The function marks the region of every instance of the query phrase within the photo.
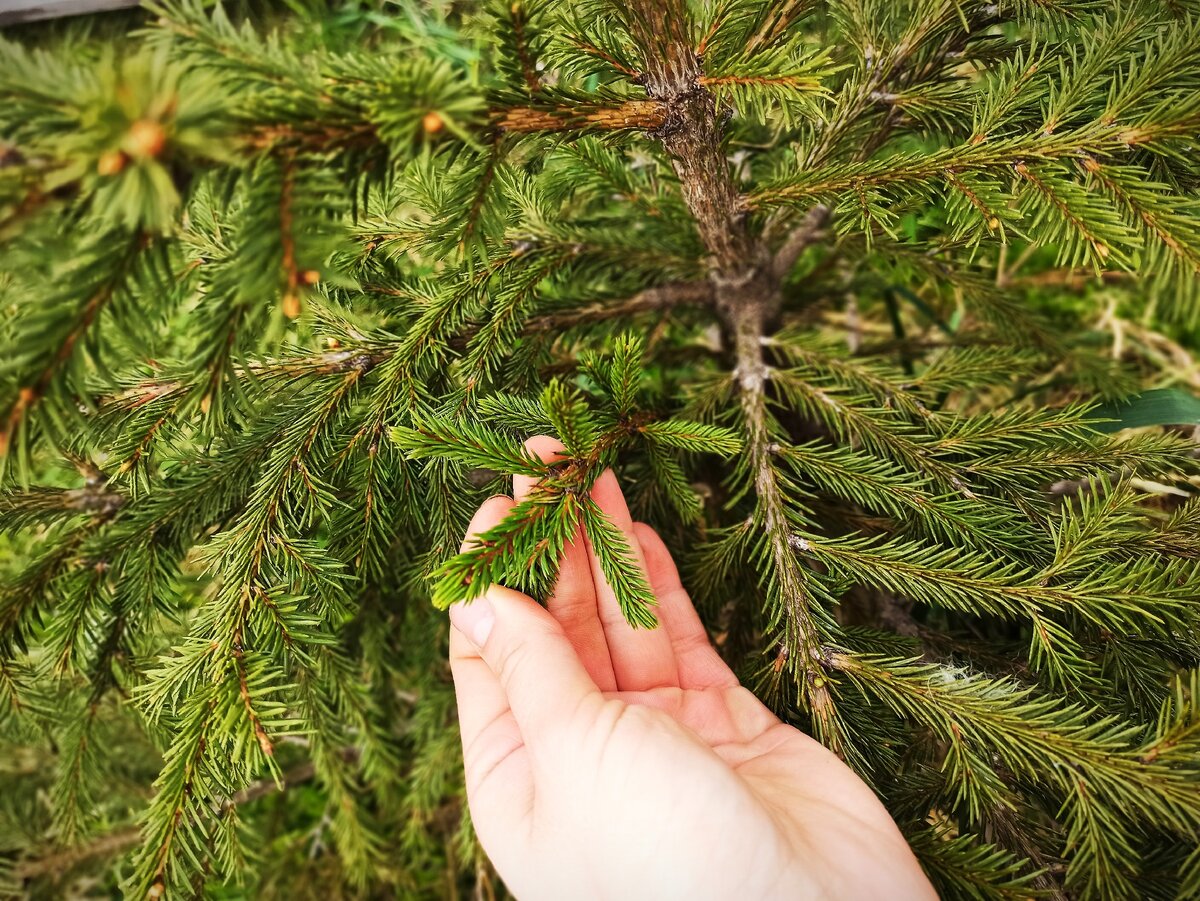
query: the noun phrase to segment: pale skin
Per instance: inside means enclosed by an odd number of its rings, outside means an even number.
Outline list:
[[[884,806],[848,767],[816,741],[778,718],[742,686],[712,646],[661,538],[646,524],[634,523],[612,471],[598,479],[592,495],[625,536],[646,572],[658,603],[659,628],[634,630],[626,623],[587,543],[581,536],[565,551],[558,583],[545,608],[523,594],[494,586],[480,599],[451,607],[450,657],[457,696],[470,810],[481,844],[511,892],[522,901],[593,899],[610,901],[733,899],[934,899],[935,893]],[[476,512],[467,540],[501,521],[516,501],[494,496]],[[540,436],[526,443],[541,459],[553,459],[562,445]],[[514,477],[517,501],[533,488],[533,479]]]

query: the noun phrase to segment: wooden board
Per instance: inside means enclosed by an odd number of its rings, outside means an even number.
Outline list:
[[[0,0],[0,27],[30,21],[99,12],[136,6],[139,0]]]

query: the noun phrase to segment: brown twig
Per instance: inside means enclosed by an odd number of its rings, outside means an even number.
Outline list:
[[[589,104],[566,105],[555,108],[516,107],[498,111],[493,117],[494,126],[504,131],[521,132],[550,132],[587,129],[605,130],[638,129],[649,130],[661,127],[666,120],[667,111],[664,104],[646,100],[630,100],[617,105],[609,106]]]
[[[776,279],[782,279],[789,273],[803,252],[823,237],[825,228],[830,218],[830,210],[825,204],[817,204],[809,210],[798,227],[790,233],[772,259],[772,273]]]
[[[747,43],[744,53],[748,55],[771,45],[806,11],[809,5],[809,0],[782,0],[765,20],[756,33],[751,36]]]
[[[711,283],[695,281],[670,283],[645,289],[619,302],[600,302],[562,312],[547,313],[530,319],[523,330],[528,334],[536,334],[548,331],[557,331],[583,324],[642,313],[671,309],[682,306],[711,306],[714,302],[714,293]]]
[[[528,92],[532,95],[539,92],[541,85],[535,62],[531,56],[525,31],[526,23],[526,11],[520,2],[513,2],[510,6],[511,19],[516,40],[516,48],[521,65],[522,73]]]
[[[1060,288],[1067,291],[1078,291],[1090,285],[1103,284],[1115,284],[1132,279],[1132,273],[1115,270],[1106,270],[1098,273],[1093,269],[1055,269],[1011,279],[1005,279],[1002,287],[1012,286],[1031,287],[1047,287]]]
[[[19,862],[13,868],[12,875],[15,882],[21,883],[51,875],[67,873],[86,861],[96,857],[110,857],[121,853],[137,844],[142,836],[139,826],[126,826],[103,834],[87,844],[53,853],[37,858]]]
[[[299,293],[300,275],[297,267],[293,226],[294,161],[289,158],[284,161],[280,187],[279,212],[281,251],[281,262],[284,291],[282,302],[283,313],[289,318],[296,318],[300,312],[300,300]]]

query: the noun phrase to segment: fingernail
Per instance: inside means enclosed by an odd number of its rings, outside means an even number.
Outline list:
[[[449,609],[450,621],[478,648],[483,648],[495,623],[495,614],[493,606],[485,595],[472,601],[455,603]]]

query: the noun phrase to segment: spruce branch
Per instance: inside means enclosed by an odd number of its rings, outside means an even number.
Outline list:
[[[9,446],[32,409],[40,403],[55,384],[60,381],[80,342],[90,331],[105,308],[122,288],[139,255],[149,244],[149,238],[142,233],[102,236],[97,243],[114,242],[117,248],[101,246],[100,273],[91,275],[92,292],[74,309],[48,311],[54,341],[49,350],[49,364],[42,359],[32,363],[35,367],[28,381],[17,386],[13,397],[0,407],[0,418],[4,422],[0,437],[0,458],[7,458]],[[88,285],[87,273],[84,269],[84,283]]]
[[[394,427],[391,433],[392,440],[413,459],[420,459],[435,456],[451,459],[465,466],[491,469],[502,472],[519,474],[539,478],[547,473],[547,464],[530,454],[523,446],[513,449],[511,441],[479,424],[438,422],[434,427]]]
[[[713,286],[707,281],[667,283],[647,288],[627,297],[569,306],[530,317],[521,327],[521,336],[559,335],[568,329],[686,307],[711,308],[714,303]],[[364,341],[356,345],[312,353],[254,359],[234,367],[232,377],[245,385],[261,379],[297,379],[355,371],[362,378],[390,361],[396,361],[399,356],[398,347],[382,342]],[[172,408],[186,395],[187,385],[174,378],[155,377],[138,381],[119,391],[101,398],[99,404],[101,414],[129,413],[158,402],[171,402]],[[472,324],[450,339],[453,347],[461,350],[478,332],[480,326]],[[151,421],[142,439],[148,443],[172,414],[168,413]],[[390,293],[381,286],[365,286],[371,290]]]
[[[1126,628],[1168,633],[1176,629],[1188,629],[1196,616],[1191,593],[1200,575],[1200,569],[1187,560],[1171,564],[1166,572],[1131,569],[1116,563],[1088,569],[1076,580],[1058,583],[1054,566],[1032,572],[1018,563],[982,553],[949,552],[913,542],[880,543],[861,539],[822,539],[815,536],[798,536],[808,554],[840,573],[859,578],[913,600],[953,609],[982,610],[996,616],[1040,618],[1044,612],[1070,611],[1096,627],[1119,631]]]
[[[614,595],[623,616],[633,627],[654,628],[659,624],[653,610],[657,602],[641,566],[623,533],[609,521],[594,500],[587,498],[583,501],[581,523],[605,578]]]
[[[498,584],[535,595],[544,594],[553,583],[566,543],[574,539],[583,520],[583,508],[575,493],[548,487],[514,507],[501,523],[471,540],[465,550],[449,560],[436,570],[432,602],[442,610],[454,603],[480,597],[491,585]]]
[[[1147,235],[1167,249],[1177,260],[1187,278],[1193,278],[1200,274],[1200,235],[1195,225],[1195,217],[1187,215],[1180,207],[1179,199],[1168,195],[1165,191],[1157,191],[1153,185],[1137,184],[1144,181],[1139,171],[1106,166],[1092,157],[1087,157],[1080,164],[1085,172],[1095,179],[1116,202],[1141,224]],[[1136,183],[1132,178],[1135,174],[1139,177]]]
[[[1108,9],[1091,1],[595,0],[565,11],[544,0],[328,12],[309,3],[263,21],[257,9],[168,0],[111,54],[97,32],[69,44],[0,40],[0,332],[13,351],[0,365],[0,429],[14,397],[55,371],[7,444],[35,487],[0,486],[5,574],[0,590],[0,741],[24,749],[0,821],[22,836],[19,864],[111,869],[103,850],[76,864],[59,842],[125,821],[144,767],[160,768],[128,893],[200,894],[258,868],[278,891],[428,892],[431,878],[454,881],[475,857],[460,797],[451,695],[440,664],[444,622],[424,601],[466,600],[494,581],[543,595],[565,543],[585,531],[630,622],[648,626],[656,613],[628,539],[596,510],[589,491],[606,467],[617,468],[632,512],[685,554],[683,577],[729,664],[759,675],[764,700],[842,755],[876,788],[947,897],[1189,895],[1200,884],[1197,717],[1197,437],[1179,425],[1106,435],[1086,399],[1172,385],[1180,413],[1196,380],[1185,319],[1198,307],[1196,28],[1173,4]],[[514,516],[455,555],[475,498],[512,471],[539,483]],[[276,789],[294,743],[306,746],[303,798],[279,795],[280,819],[250,802]],[[161,762],[125,755],[116,708],[133,714],[166,749]],[[136,234],[152,234],[77,338],[68,337]],[[107,470],[75,481],[49,446],[68,443]],[[569,449],[559,460],[533,460],[520,443],[529,434],[557,434]],[[55,890],[39,870],[26,889]],[[29,754],[49,734],[57,754]]]
[[[834,106],[833,114],[820,124],[816,138],[806,150],[803,160],[804,168],[809,170],[823,166],[852,137],[861,137],[861,144],[852,151],[855,159],[865,159],[881,146],[899,121],[899,107],[887,104],[882,118],[873,114],[882,96],[893,96],[936,75],[947,59],[962,51],[974,31],[994,16],[996,9],[992,4],[978,4],[965,9],[953,0],[941,0],[914,9],[901,19],[903,27],[891,35],[879,26],[865,8],[853,5],[844,10],[845,24],[854,47],[863,54],[863,72],[848,80]]]
[[[69,873],[82,864],[96,857],[113,858],[136,846],[142,838],[141,828],[135,825],[115,828],[81,845],[17,863],[12,872],[14,880],[24,883],[47,877],[55,877]],[[317,775],[315,766],[310,760],[286,770],[280,779],[264,779],[248,785],[222,802],[218,814],[224,815],[233,808],[251,803],[277,792],[312,781]],[[362,751],[356,745],[342,749],[341,755],[348,760],[356,760]]]
[[[1031,870],[1028,862],[996,845],[981,841],[974,834],[954,835],[948,829],[926,828],[908,832],[906,836],[930,877],[943,895],[994,899],[998,901],[1026,901],[1034,890],[1041,889],[1042,874]]]
[[[746,200],[752,209],[764,209],[779,205],[800,203],[855,190],[919,184],[941,177],[960,176],[964,173],[1005,173],[1019,165],[1079,158],[1089,154],[1102,156],[1127,150],[1132,143],[1144,143],[1169,127],[1144,124],[1136,140],[1132,132],[1118,132],[1093,123],[1071,130],[1046,135],[1042,133],[959,145],[928,153],[909,155],[898,154],[857,163],[833,165],[808,170],[800,179],[790,179],[787,185],[761,187]]]
[[[1084,872],[1097,873],[1078,864],[1090,854],[1108,858],[1109,873],[1117,860],[1128,860],[1118,845],[1127,840],[1129,820],[1112,816],[1113,805],[1142,823],[1191,835],[1200,820],[1200,794],[1194,761],[1178,762],[1143,761],[1146,745],[1138,743],[1136,727],[1085,709],[1034,696],[1029,688],[940,666],[838,653],[833,653],[828,664],[869,695],[878,698],[899,716],[918,718],[952,748],[984,750],[1021,779],[1038,781],[1053,791],[1072,825],[1065,851],[1077,851],[1067,882],[1072,886]],[[987,766],[975,756],[968,768]],[[1126,878],[1122,865],[1114,874],[1124,882]],[[957,778],[978,778],[965,769]],[[1056,762],[1056,767],[1045,768],[1044,760]],[[1093,884],[1086,889],[1093,894],[1098,887]]]
[[[733,376],[738,383],[742,418],[746,434],[746,464],[755,492],[755,504],[768,547],[772,581],[786,615],[787,645],[796,649],[789,659],[799,670],[799,682],[819,736],[835,750],[841,751],[841,739],[832,700],[823,676],[824,645],[810,607],[811,595],[807,586],[808,579],[794,548],[792,522],[771,452],[774,441],[769,427],[766,394],[769,371],[764,361],[760,329],[752,321],[736,335],[737,368]]]
[[[534,3],[531,7],[519,1],[507,5],[504,10],[507,14],[507,22],[511,27],[512,42],[519,62],[520,73],[525,89],[530,96],[536,95],[541,89],[541,80],[538,73],[535,49],[531,47],[530,34],[535,19],[540,11]]]
[[[672,419],[648,422],[637,430],[655,443],[688,451],[713,453],[725,457],[730,457],[741,451],[741,440],[726,429],[706,424]]]
[[[483,426],[432,418],[413,429],[393,429],[393,438],[410,456],[447,458],[461,465],[522,474],[539,479],[537,488],[497,525],[468,541],[466,548],[436,568],[433,602],[440,607],[475,598],[497,583],[538,596],[547,592],[555,581],[564,548],[583,528],[627,619],[633,626],[652,627],[654,598],[623,533],[607,520],[588,492],[619,450],[639,438],[666,447],[728,455],[737,451],[741,442],[725,428],[677,419],[659,419],[639,408],[640,342],[628,336],[619,343],[611,361],[587,360],[588,370],[605,396],[598,409],[564,383],[554,379],[544,388],[537,402],[501,396],[480,401],[480,408],[518,425],[547,426],[565,445],[562,459],[549,463],[534,458],[514,441]]]

